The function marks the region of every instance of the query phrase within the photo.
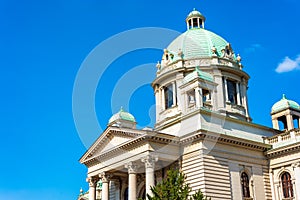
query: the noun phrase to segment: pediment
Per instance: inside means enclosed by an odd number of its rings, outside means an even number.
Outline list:
[[[133,129],[127,129],[115,127],[108,127],[99,137],[91,147],[87,150],[85,154],[81,157],[80,162],[83,163],[102,153],[107,151],[112,150],[118,146],[119,146],[142,135],[143,135],[143,133]]]

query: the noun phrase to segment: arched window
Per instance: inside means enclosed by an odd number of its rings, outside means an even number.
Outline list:
[[[244,172],[241,174],[241,182],[243,197],[250,197],[249,183],[249,179],[247,174]]]
[[[288,172],[284,172],[281,176],[282,185],[283,193],[283,197],[285,198],[294,197],[293,192],[293,187],[291,177],[289,173]]]

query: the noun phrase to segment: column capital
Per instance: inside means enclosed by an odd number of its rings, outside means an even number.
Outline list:
[[[129,169],[128,170],[128,173],[131,174],[136,174],[139,166],[136,164],[132,162],[128,162],[130,163],[125,164],[125,168]]]
[[[86,179],[86,183],[87,181],[89,183],[89,187],[96,187],[96,186],[98,179],[95,177],[87,177]]]
[[[149,155],[145,157],[140,160],[145,163],[145,167],[148,168],[154,168],[155,166],[155,162],[159,161],[158,160],[158,156]]]
[[[101,177],[102,183],[108,183],[110,179],[112,176],[111,174],[106,172],[101,172],[103,173],[99,174],[100,179]]]

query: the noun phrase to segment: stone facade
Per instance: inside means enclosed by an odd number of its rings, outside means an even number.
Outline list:
[[[119,200],[145,198],[145,194],[151,195],[150,187],[161,181],[166,175],[167,170],[171,168],[180,168],[187,177],[186,181],[191,187],[193,192],[199,189],[207,196],[214,200],[292,200],[300,200],[300,132],[299,125],[300,108],[298,104],[289,100],[283,100],[275,106],[271,113],[274,128],[267,127],[253,123],[249,113],[247,93],[249,76],[243,69],[240,56],[235,55],[230,44],[222,38],[211,32],[204,29],[205,17],[199,12],[195,10],[190,13],[186,19],[188,30],[172,42],[163,53],[162,60],[157,66],[157,72],[156,77],[152,84],[154,91],[156,103],[156,123],[153,129],[136,130],[134,117],[123,110],[112,117],[107,128],[81,158],[80,162],[88,168],[87,180],[89,184],[89,191],[80,193],[78,200],[114,199]],[[279,122],[283,122],[283,129],[280,128]]]

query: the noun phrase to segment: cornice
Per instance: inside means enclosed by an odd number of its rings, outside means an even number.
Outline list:
[[[155,143],[171,145],[188,145],[194,143],[198,141],[205,140],[213,141],[217,143],[225,144],[258,151],[266,151],[271,148],[271,145],[240,138],[232,136],[226,135],[211,131],[201,129],[197,131],[191,133],[182,137],[173,136],[168,134],[161,133],[156,131],[135,130],[131,129],[125,130],[119,129],[118,131],[116,128],[109,131],[109,134],[113,134],[131,136],[132,139],[119,145],[100,153],[97,155],[90,154],[82,163],[89,167],[93,166],[99,163],[106,160],[122,154],[143,145],[148,144]],[[100,141],[97,145],[102,146]],[[97,150],[89,151],[90,152],[94,152]],[[300,149],[300,145],[296,148]]]
[[[92,157],[93,154],[98,151],[102,149],[100,148],[104,148],[105,144],[106,144],[110,141],[113,136],[126,136],[130,138],[134,138],[140,136],[144,130],[139,130],[133,129],[123,128],[108,126],[104,131],[98,138],[84,154],[80,159],[79,161],[82,163],[84,163],[88,158]]]
[[[269,158],[273,158],[283,156],[287,154],[293,153],[294,152],[298,152],[296,151],[300,152],[300,142],[299,142],[289,145],[273,149],[270,150],[265,153],[265,155]]]
[[[139,146],[140,146],[151,143],[152,142],[164,144],[171,144],[178,145],[179,141],[178,137],[153,131],[144,131],[144,134],[139,136],[139,137],[129,141],[121,144],[111,149],[106,150],[106,151],[94,156],[91,158],[85,161],[84,164],[90,167],[91,166],[98,164],[101,159],[103,161],[121,154],[125,152],[127,152]]]
[[[266,144],[248,140],[226,135],[208,131],[206,130],[199,130],[195,132],[190,134],[189,135],[188,137],[184,136],[185,137],[180,138],[180,144],[182,145],[186,145],[192,142],[195,142],[201,140],[208,140],[213,141],[224,144],[228,144],[232,146],[236,146],[254,150],[265,151],[271,148],[271,145]]]

